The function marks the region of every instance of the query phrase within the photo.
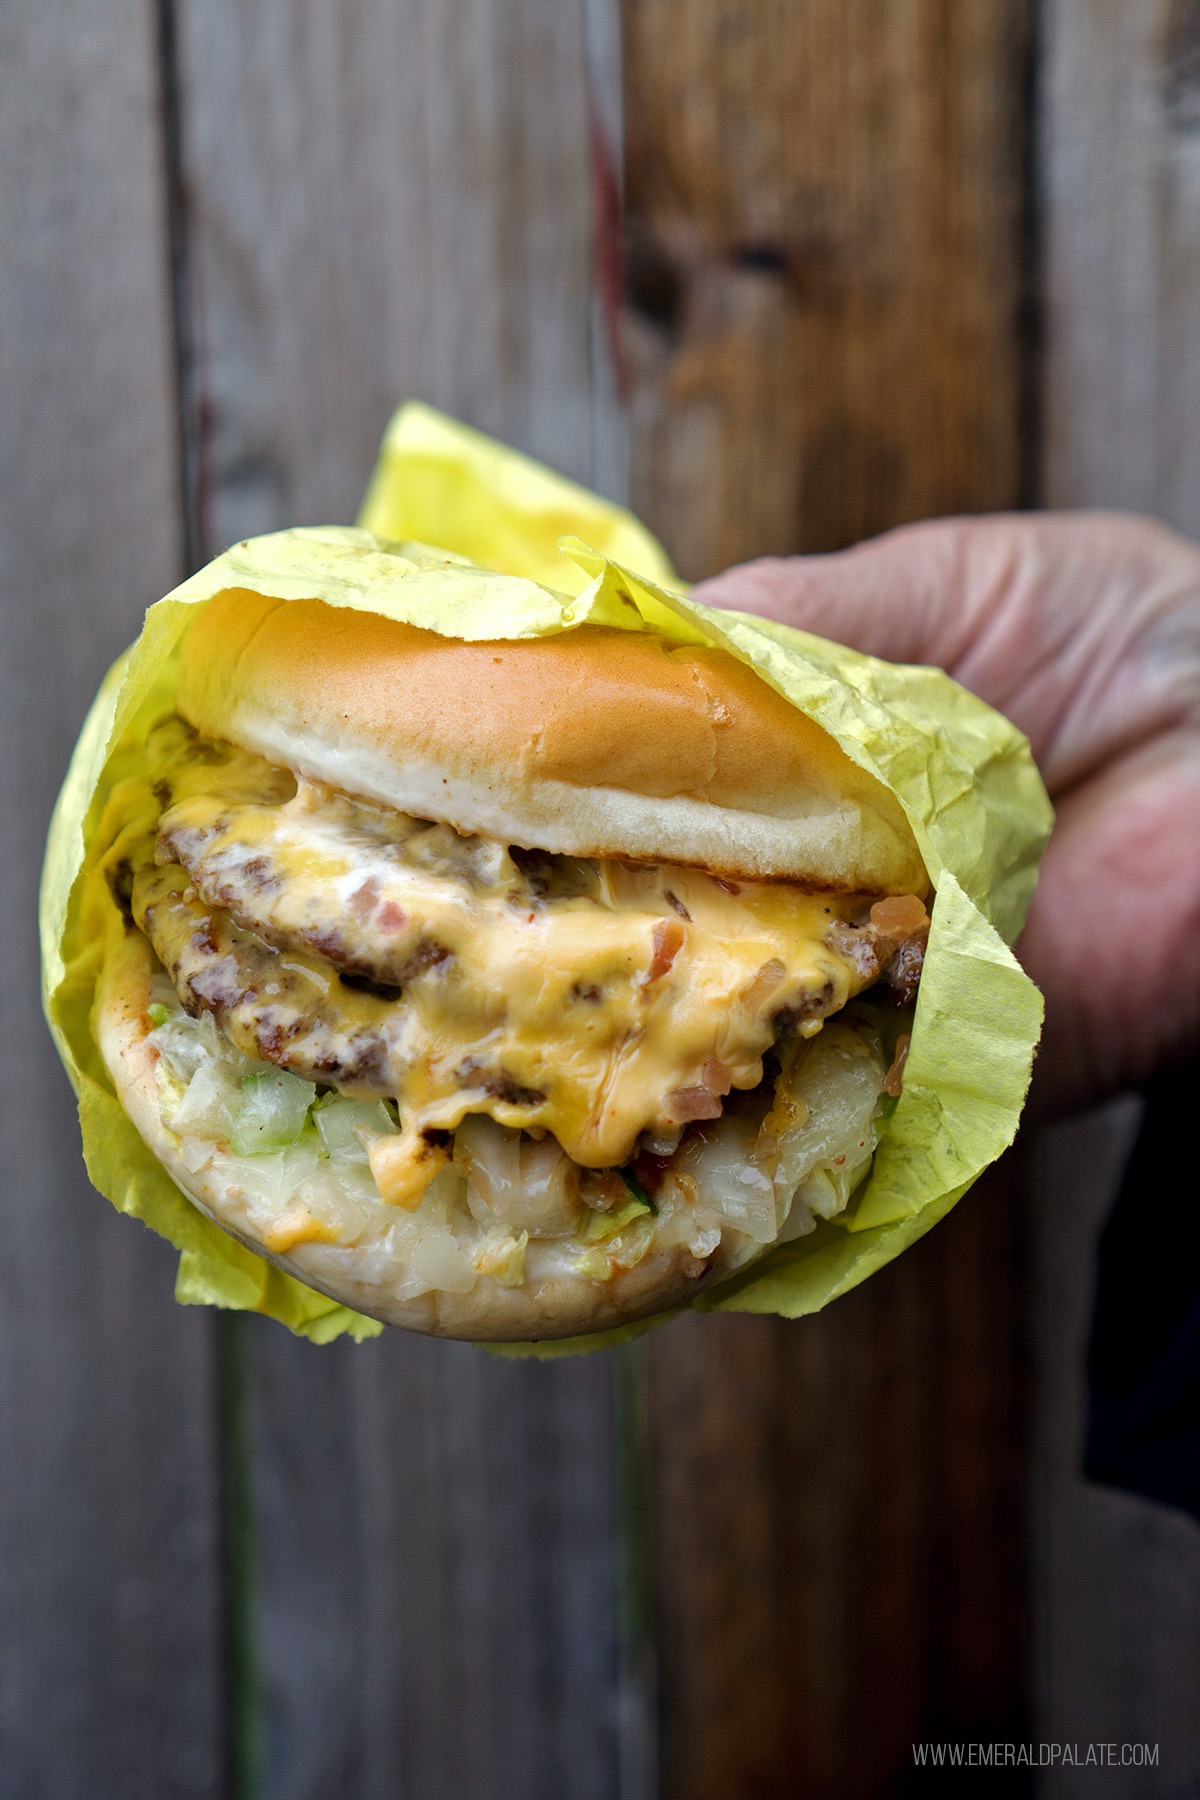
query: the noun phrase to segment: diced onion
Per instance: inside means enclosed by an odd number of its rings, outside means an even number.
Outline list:
[[[883,1083],[884,1092],[894,1098],[900,1097],[903,1087],[903,1073],[911,1045],[911,1034],[901,1034],[897,1040],[894,1057]]]
[[[681,1123],[716,1119],[720,1117],[722,1110],[720,1099],[706,1086],[697,1085],[668,1090],[663,1098],[663,1111],[673,1123]]]
[[[658,1132],[649,1130],[643,1133],[640,1142],[641,1147],[654,1156],[667,1157],[673,1156],[679,1145],[684,1131],[681,1125],[668,1132]]]
[[[784,980],[787,972],[785,964],[779,958],[772,958],[762,965],[753,980],[740,997],[740,1004],[749,1012],[754,1012],[775,992]]]
[[[179,1148],[179,1156],[185,1168],[194,1174],[206,1168],[212,1163],[217,1146],[212,1140],[195,1136],[184,1136],[181,1140]]]
[[[164,1108],[164,1119],[169,1128],[180,1136],[209,1139],[210,1144],[230,1140],[234,1127],[234,1115],[241,1098],[237,1080],[219,1061],[200,1065],[191,1077],[181,1100],[169,1113]]]
[[[929,921],[924,904],[914,895],[889,896],[873,904],[870,910],[871,923],[882,935],[897,941],[902,941],[928,927]]]
[[[702,1068],[702,1084],[712,1095],[722,1097],[729,1094],[732,1084],[732,1071],[716,1057],[708,1057]]]

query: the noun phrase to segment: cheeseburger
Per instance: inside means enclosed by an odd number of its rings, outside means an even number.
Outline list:
[[[363,611],[228,589],[200,609],[183,642],[175,710],[151,729],[143,772],[116,785],[100,828],[98,874],[109,922],[92,1028],[124,1110],[177,1185],[224,1230],[316,1289],[386,1323],[458,1338],[527,1340],[592,1332],[670,1307],[845,1209],[870,1166],[886,1094],[899,1092],[906,1006],[917,990],[928,923],[926,870],[899,802],[816,725],[732,655],[593,624],[543,639],[467,643]]]

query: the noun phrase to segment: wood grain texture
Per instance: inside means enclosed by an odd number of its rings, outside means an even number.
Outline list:
[[[1190,0],[1138,0],[1138,5],[1051,0],[1043,10],[1041,157],[1046,278],[1046,494],[1055,505],[1118,506],[1147,510],[1200,537],[1200,442],[1194,425],[1200,403],[1200,9]],[[1035,1529],[1039,1720],[1042,1735],[1063,1740],[1095,1736],[1160,1743],[1159,1770],[1113,1772],[1102,1790],[1117,1797],[1194,1791],[1200,1782],[1200,1531],[1191,1520],[1164,1507],[1084,1482],[1080,1474],[1084,1398],[1081,1359],[1089,1322],[1096,1246],[1133,1126],[1126,1104],[1048,1135],[1037,1160],[1038,1408]],[[1069,1780],[1065,1772],[1045,1786],[1049,1796],[1101,1791]]]
[[[190,307],[196,352],[191,409],[198,435],[200,537],[208,551],[247,532],[353,517],[390,409],[409,394],[423,397],[583,478],[620,484],[620,437],[591,282],[594,122],[613,117],[612,92],[589,108],[589,77],[612,80],[612,45],[599,10],[548,0],[342,0],[332,6],[277,0],[181,0],[178,17]],[[376,1343],[316,1350],[257,1320],[246,1324],[256,1571],[251,1598],[258,1660],[261,1793],[284,1800],[348,1792],[367,1800],[449,1795],[610,1800],[620,1781],[619,1715],[630,1694],[619,1681],[611,1360],[543,1366],[490,1361],[481,1350],[390,1335]]]
[[[666,1332],[650,1349],[665,1796],[707,1800],[814,1795],[875,1796],[900,1791],[916,1740],[947,1738],[1020,1739],[1025,1709],[1024,1376],[1017,1327],[1020,1318],[1019,1183],[1002,1167],[928,1239],[822,1316],[795,1322],[729,1317],[695,1319]]]
[[[1060,1769],[1043,1778],[1045,1800],[1072,1800],[1075,1795],[1114,1795],[1119,1800],[1196,1791],[1200,1776],[1200,1531],[1189,1517],[1165,1507],[1082,1480],[1081,1471],[1086,1410],[1084,1357],[1090,1328],[1097,1242],[1137,1129],[1140,1107],[1132,1097],[1043,1134],[1034,1159],[1032,1197],[1040,1228],[1035,1246],[1037,1395],[1034,1521],[1038,1735],[1055,1742],[1144,1742],[1160,1746],[1158,1767],[1086,1773]]]
[[[0,1027],[6,1049],[0,1117],[4,1257],[0,1262],[0,1793],[8,1800],[123,1800],[127,1795],[212,1796],[224,1787],[224,1741],[211,1320],[173,1305],[173,1254],[88,1190],[70,1095],[39,1012],[35,918],[36,890],[46,821],[76,733],[104,668],[138,630],[143,608],[179,577],[175,411],[165,270],[154,13],[142,4],[47,6],[18,2],[0,17],[0,727],[6,781],[0,799],[0,924],[5,948]]]
[[[525,1366],[491,1359],[476,1349],[392,1335],[373,1345],[318,1351],[261,1328],[253,1345],[261,1665],[265,1705],[265,1793],[292,1796],[347,1793],[369,1800],[461,1794],[480,1800],[570,1795],[605,1800],[618,1791],[610,1361]]]
[[[1151,512],[1194,534],[1200,531],[1200,442],[1194,425],[1200,400],[1200,66],[1196,53],[1200,24],[1191,0],[1139,0],[1136,5],[1054,0],[1045,7],[1041,47],[1043,106],[1041,159],[1045,215],[1046,319],[1045,496],[1050,505],[1118,506]]]
[[[1024,7],[981,1],[843,7],[826,0],[754,7],[739,0],[629,0],[625,8],[628,298],[626,339],[633,425],[634,502],[692,577],[757,553],[826,549],[924,513],[1015,504],[1022,485]],[[900,1791],[916,1739],[944,1736],[1021,1737],[1026,1700],[1023,1340],[1018,1177],[1002,1168],[923,1244],[849,1298],[813,1320],[701,1319],[649,1339],[664,1791],[669,1800],[760,1800],[760,1796],[876,1796]]]
[[[1021,488],[1021,371],[1015,351],[1023,279],[1019,250],[1026,6],[997,0],[880,0],[847,8],[840,0],[626,0],[629,332],[635,502],[692,579],[753,555],[834,548],[908,518],[1010,505]]]
[[[590,156],[583,7],[540,0],[405,0],[338,0],[337,4],[180,0],[179,29],[200,427],[204,431],[202,493],[208,542],[217,546],[253,530],[354,517],[387,415],[403,396],[421,397],[586,479],[593,467]]]

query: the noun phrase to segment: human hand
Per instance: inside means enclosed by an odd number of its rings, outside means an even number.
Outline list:
[[[706,604],[766,615],[893,661],[935,664],[1006,715],[1026,733],[1058,813],[1018,954],[1046,996],[1046,1026],[1030,1101],[1041,1113],[1067,1111],[1144,1081],[1160,1065],[1187,1053],[1200,1043],[1200,546],[1149,520],[1120,514],[1062,513],[938,520],[904,528],[838,554],[751,562],[699,585],[695,596]]]

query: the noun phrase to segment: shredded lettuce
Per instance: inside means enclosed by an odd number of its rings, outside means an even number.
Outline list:
[[[613,1220],[625,1220],[624,1228],[585,1249],[575,1261],[574,1270],[578,1276],[596,1281],[604,1281],[632,1268],[647,1254],[655,1239],[654,1219],[646,1208],[633,1201],[629,1207],[614,1215],[597,1215],[606,1222]]]
[[[578,1241],[588,1245],[599,1244],[613,1237],[634,1220],[653,1211],[647,1200],[632,1197],[626,1205],[615,1212],[603,1213],[586,1208],[577,1233]]]
[[[640,1202],[651,1214],[657,1215],[658,1209],[652,1198],[647,1194],[631,1171],[626,1168],[622,1168],[617,1171],[622,1181],[636,1200]]]
[[[285,1070],[268,1067],[246,1074],[241,1081],[240,1101],[235,1112],[230,1140],[233,1150],[239,1155],[253,1155],[285,1149],[297,1143],[305,1127],[309,1110],[315,1098],[317,1086]]]
[[[318,1099],[313,1108],[312,1117],[325,1152],[330,1158],[366,1166],[368,1162],[367,1144],[377,1137],[395,1134],[396,1129],[391,1116],[383,1102],[348,1099],[335,1092]]]
[[[151,1034],[150,1040],[159,1053],[167,1074],[181,1088],[185,1088],[198,1070],[206,1064],[220,1063],[243,1071],[249,1064],[218,1030],[212,1017],[207,1013],[195,1020],[180,1009],[168,1010],[168,1016]]]
[[[523,1285],[525,1276],[525,1256],[529,1238],[528,1232],[523,1230],[514,1235],[499,1227],[494,1227],[485,1234],[480,1243],[474,1258],[474,1268],[503,1287],[518,1287]]]

